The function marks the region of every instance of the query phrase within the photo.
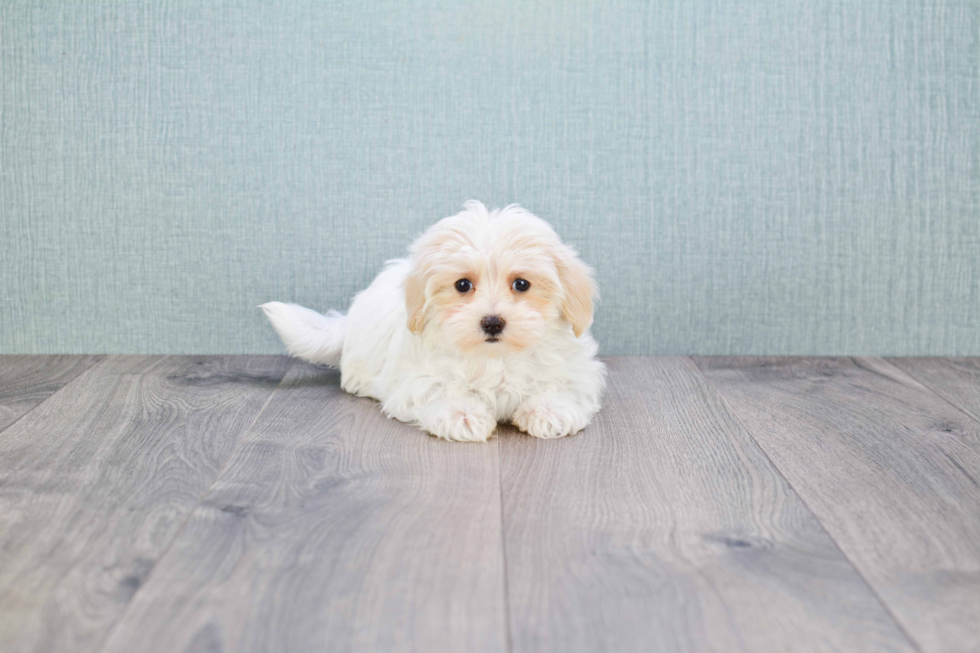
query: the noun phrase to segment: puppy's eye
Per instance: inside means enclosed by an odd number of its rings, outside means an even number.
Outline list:
[[[455,282],[455,287],[458,292],[463,293],[467,293],[474,287],[470,280],[463,278]]]
[[[526,292],[530,287],[530,282],[524,279],[517,279],[513,282],[512,287],[516,292]]]

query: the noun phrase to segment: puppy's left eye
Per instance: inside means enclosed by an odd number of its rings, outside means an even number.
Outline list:
[[[526,292],[530,287],[530,282],[525,279],[517,279],[513,282],[512,287],[516,292]]]

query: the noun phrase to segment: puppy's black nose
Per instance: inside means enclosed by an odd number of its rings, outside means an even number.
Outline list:
[[[481,324],[482,328],[485,333],[491,336],[496,336],[503,330],[506,324],[505,320],[498,316],[486,316],[482,319]]]

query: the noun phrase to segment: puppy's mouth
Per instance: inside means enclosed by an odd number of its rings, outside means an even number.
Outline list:
[[[498,336],[491,336],[487,338],[486,337],[485,342],[490,343],[495,343],[500,341],[502,339]]]

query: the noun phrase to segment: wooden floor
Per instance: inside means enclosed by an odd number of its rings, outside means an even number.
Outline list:
[[[384,417],[373,402],[341,393],[337,374],[280,357],[7,357],[0,357],[0,652],[17,652],[529,651],[980,651],[980,359],[612,358],[605,407],[589,429],[571,438],[542,442],[504,427],[489,444],[447,443]]]

